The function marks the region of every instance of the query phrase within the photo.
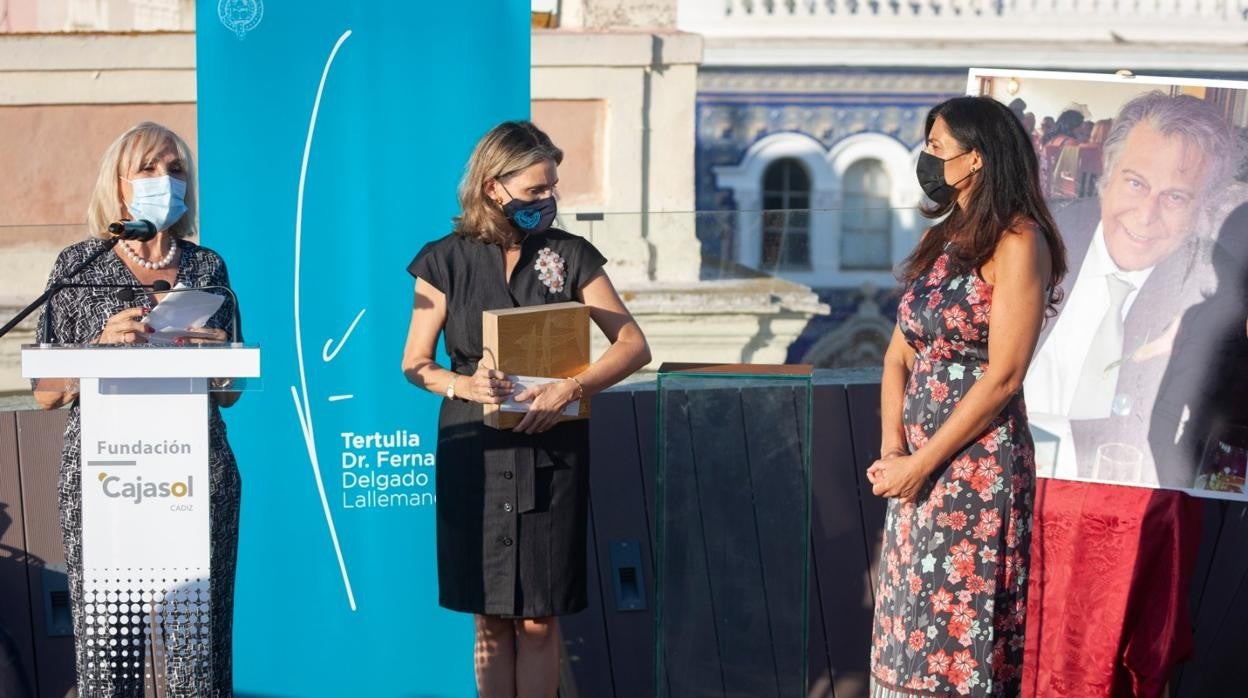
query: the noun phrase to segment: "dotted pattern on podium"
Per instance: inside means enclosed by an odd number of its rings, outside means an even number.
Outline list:
[[[197,574],[195,570],[93,568],[84,579],[84,619],[87,634],[83,639],[89,650],[89,677],[87,689],[105,695],[142,695],[152,688],[159,694],[212,695],[209,581],[206,574]]]

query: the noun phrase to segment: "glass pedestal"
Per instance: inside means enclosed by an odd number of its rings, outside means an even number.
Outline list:
[[[806,696],[812,372],[809,366],[663,366],[658,375],[655,696],[661,698],[738,696],[745,698]]]

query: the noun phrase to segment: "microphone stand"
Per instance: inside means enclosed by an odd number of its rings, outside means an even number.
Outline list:
[[[115,237],[105,241],[103,246],[50,285],[47,290],[22,310],[0,329],[0,337],[2,337],[14,328],[31,313],[45,303],[58,292],[64,288],[69,286],[68,281],[74,277],[104,254],[112,250],[121,238]],[[50,325],[50,306],[49,311],[44,313],[43,320],[44,337],[49,336],[47,330]]]

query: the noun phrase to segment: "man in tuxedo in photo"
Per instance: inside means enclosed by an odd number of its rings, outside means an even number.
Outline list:
[[[1070,270],[1063,281],[1064,299],[1057,317],[1045,324],[1024,388],[1036,438],[1039,474],[1191,487],[1191,475],[1155,464],[1148,445],[1149,421],[1168,362],[1186,360],[1170,352],[1183,312],[1214,291],[1209,208],[1235,171],[1235,144],[1229,125],[1215,106],[1197,97],[1153,92],[1138,96],[1122,107],[1104,144],[1104,174],[1098,184],[1099,197],[1075,201],[1054,213],[1067,248]]]
[[[1192,307],[1208,303],[1221,280],[1211,261],[1220,217],[1212,213],[1225,195],[1237,160],[1231,131],[1217,106],[1196,97],[1155,92],[1138,96],[1122,107],[1104,144],[1103,176],[1097,183],[1098,198],[1077,200],[1054,214],[1067,248],[1069,272],[1062,284],[1066,298],[1043,331],[1024,388],[1036,445],[1038,474],[1150,486],[1191,487],[1195,478],[1190,458],[1174,458],[1176,448],[1156,446],[1176,441],[1185,404],[1201,398],[1183,387],[1211,371],[1206,339],[1191,337],[1198,324],[1182,319]],[[1026,624],[1024,694],[1039,696],[1113,696],[1163,696],[1174,669],[1194,651],[1189,598],[1201,537],[1204,500],[1179,491],[1046,479],[1037,482]],[[1222,317],[1224,313],[1203,312],[1200,317]]]

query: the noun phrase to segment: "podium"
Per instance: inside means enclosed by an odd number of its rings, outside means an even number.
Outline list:
[[[209,392],[246,389],[246,380],[260,377],[260,349],[252,345],[195,345],[187,347],[29,345],[22,348],[22,376],[59,387],[62,381],[76,381],[79,395],[80,423],[83,588],[81,602],[85,635],[74,640],[89,651],[88,671],[109,675],[114,686],[144,687],[162,696],[167,668],[184,672],[188,663],[210,660]]]

